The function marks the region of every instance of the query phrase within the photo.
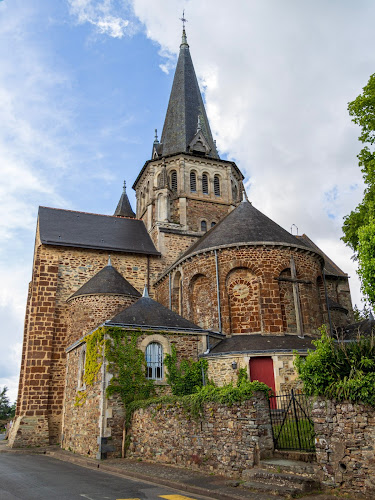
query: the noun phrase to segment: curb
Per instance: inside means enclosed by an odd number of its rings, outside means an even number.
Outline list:
[[[125,471],[115,466],[105,464],[92,459],[75,456],[65,455],[58,451],[48,450],[45,453],[46,455],[62,461],[73,463],[80,466],[94,470],[98,470],[115,475],[130,479],[135,479],[157,485],[165,486],[186,493],[196,494],[214,500],[242,500],[249,499],[254,500],[265,494],[243,490],[244,495],[237,495],[233,492],[228,493],[188,484],[174,480],[165,479],[159,476],[141,474],[133,471]],[[282,499],[282,497],[272,495],[272,496],[267,495],[267,498],[277,500]],[[222,484],[228,489],[230,486]]]

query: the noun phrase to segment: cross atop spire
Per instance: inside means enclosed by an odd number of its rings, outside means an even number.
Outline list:
[[[183,25],[183,32],[185,29],[185,23],[188,22],[186,18],[185,19],[184,11],[183,9],[182,19],[181,17],[180,20],[182,21]]]
[[[180,18],[183,24],[182,38],[182,42],[181,43],[180,48],[185,47],[187,47],[188,49],[189,46],[187,42],[187,39],[185,29],[185,24],[187,21],[187,20],[184,15],[184,9],[183,12],[182,18]]]

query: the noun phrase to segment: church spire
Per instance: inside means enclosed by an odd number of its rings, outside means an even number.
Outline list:
[[[171,92],[160,143],[158,146],[157,153],[159,157],[174,154],[188,152],[214,158],[219,158],[213,139],[191,57],[186,35],[185,26],[186,18],[185,20],[184,13],[181,19],[183,23],[182,38],[179,56],[176,68]],[[198,121],[200,125],[201,138],[196,138]],[[193,147],[199,142],[198,148]]]
[[[126,181],[124,181],[123,188],[123,192],[121,196],[114,214],[114,216],[124,217],[135,218],[135,214],[132,209],[126,192]]]

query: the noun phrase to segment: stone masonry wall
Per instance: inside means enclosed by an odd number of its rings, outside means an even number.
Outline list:
[[[86,295],[74,298],[70,302],[68,320],[68,329],[67,344],[68,346],[79,339],[84,335],[105,321],[111,319],[118,313],[135,302],[139,298],[134,296],[114,295]]]
[[[278,279],[285,269],[290,268],[290,257],[294,257],[298,278],[307,282],[298,284],[300,297],[304,333],[315,334],[322,323],[322,319],[319,290],[317,286],[317,279],[321,274],[321,263],[317,256],[301,251],[297,252],[284,247],[260,246],[219,249],[218,256],[219,280],[222,329],[226,334],[247,333],[266,333],[273,334],[294,333],[293,328],[290,332],[287,325],[293,323],[293,318],[285,318],[288,313],[292,316],[295,312],[289,307],[283,307],[282,299],[287,295],[281,294]],[[176,269],[172,270],[172,283],[176,272],[182,273],[182,316],[201,326],[208,325],[211,329],[219,330],[218,317],[215,257],[213,251],[193,256],[180,264]],[[157,298],[163,305],[168,306],[169,294],[169,281],[167,275],[162,280],[156,283]],[[201,295],[211,300],[206,299],[199,304],[199,314],[197,316],[196,287]]]
[[[165,404],[162,408],[153,406],[138,410],[134,413],[130,432],[131,442],[127,455],[128,457],[179,465],[207,471],[231,477],[240,478],[243,470],[251,468],[258,463],[261,458],[271,456],[273,449],[272,431],[270,425],[268,402],[263,394],[257,393],[251,400],[228,407],[223,405],[207,403],[204,408],[204,418],[199,421],[192,420],[186,417],[182,408]]]
[[[375,408],[359,404],[352,404],[348,402],[339,402],[318,398],[313,405],[312,416],[316,437],[316,450],[317,462],[320,469],[320,480],[325,484],[331,486],[340,486],[344,489],[352,492],[365,494],[369,498],[375,498],[375,458],[374,454],[375,444]]]
[[[69,305],[66,301],[79,288],[107,264],[109,254],[104,251],[48,246],[42,245],[37,234],[35,250],[32,282],[31,280],[26,318],[22,357],[21,382],[17,404],[16,417],[22,419],[29,418],[29,427],[32,419],[46,419],[47,423],[42,429],[48,429],[50,443],[60,442],[61,434],[61,417],[64,392],[66,360],[65,351],[68,341]],[[140,292],[147,282],[153,283],[160,271],[158,257],[148,257],[144,255],[113,253],[111,257],[113,266]],[[19,438],[12,440],[14,446],[23,446]],[[44,442],[45,437],[39,430],[35,438],[39,436],[40,442]],[[150,294],[153,297],[153,289],[151,285]]]
[[[97,379],[92,386],[81,386],[80,382],[82,365],[79,361],[86,344],[82,344],[78,347],[67,354],[67,366],[66,389],[64,408],[64,414],[63,437],[61,444],[62,448],[77,453],[95,458],[99,450],[98,439],[100,435],[100,421],[102,398],[102,373],[99,372]],[[79,388],[88,395],[81,400],[77,400],[78,392]]]

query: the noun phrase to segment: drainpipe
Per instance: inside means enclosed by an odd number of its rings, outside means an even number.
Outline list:
[[[221,334],[222,330],[221,313],[220,294],[219,283],[218,264],[218,260],[217,251],[216,249],[214,250],[215,258],[216,280],[217,294],[218,313],[219,331]]]
[[[171,281],[171,275],[169,272],[169,308],[171,311],[172,307],[172,298]]]
[[[328,298],[327,288],[326,284],[325,271],[323,266],[323,278],[325,294],[327,310],[328,312],[328,316],[330,332],[331,337],[333,337],[332,321],[331,318],[330,310]]]

